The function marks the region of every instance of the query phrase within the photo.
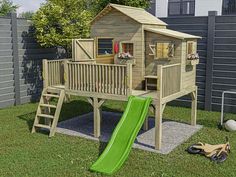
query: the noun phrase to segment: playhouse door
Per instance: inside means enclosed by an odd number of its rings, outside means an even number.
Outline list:
[[[95,44],[94,39],[73,39],[72,42],[72,57],[73,61],[91,61],[95,60]]]

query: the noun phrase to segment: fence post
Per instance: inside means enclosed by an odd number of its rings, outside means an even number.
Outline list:
[[[207,51],[206,70],[206,74],[205,99],[205,110],[210,111],[212,110],[212,92],[213,74],[213,69],[214,51],[214,47],[215,29],[215,19],[217,15],[217,11],[209,11],[208,14],[208,26],[207,45]]]
[[[15,105],[17,105],[21,104],[20,93],[20,67],[19,62],[18,47],[18,43],[17,26],[17,17],[16,13],[11,13],[10,15],[11,19],[11,23],[12,39],[12,44],[13,66],[14,81],[15,95]]]

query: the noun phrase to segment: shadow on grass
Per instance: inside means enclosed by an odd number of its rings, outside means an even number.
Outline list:
[[[36,113],[37,112],[29,112],[31,113],[24,114],[17,117],[18,118],[26,122],[28,126],[29,131],[33,130],[32,129],[33,124]]]
[[[99,141],[99,153],[98,157],[102,154],[106,147],[108,143],[109,142],[103,142]]]

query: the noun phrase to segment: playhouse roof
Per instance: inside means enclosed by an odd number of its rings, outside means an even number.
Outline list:
[[[92,23],[108,13],[113,9],[115,9],[127,16],[131,18],[139,23],[144,24],[150,24],[161,25],[166,26],[167,24],[156,17],[149,13],[145,10],[141,8],[132,7],[128,6],[113,4],[110,3],[93,19],[91,23]]]
[[[171,37],[179,39],[201,39],[201,37],[193,35],[192,35],[185,33],[180,32],[168,29],[150,28],[144,28],[144,30],[159,34],[160,34]]]

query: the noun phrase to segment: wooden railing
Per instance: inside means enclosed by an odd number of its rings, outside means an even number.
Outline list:
[[[64,83],[64,77],[63,72],[64,74],[64,68],[63,64],[66,59],[64,60],[45,60],[47,59],[43,60],[43,69],[44,87],[50,86],[61,85],[65,84]]]
[[[162,66],[163,65],[158,65],[158,90],[160,93],[161,98],[167,97],[176,93],[180,92],[181,88],[181,64],[179,63],[177,64],[168,65]]]
[[[132,82],[130,80],[132,76],[131,71],[132,73],[132,65],[121,65],[99,64],[87,63],[73,62],[65,62],[66,67],[65,72],[66,77],[65,85],[66,89],[83,92],[91,92],[105,94],[124,95],[128,95],[131,90],[132,86]]]

